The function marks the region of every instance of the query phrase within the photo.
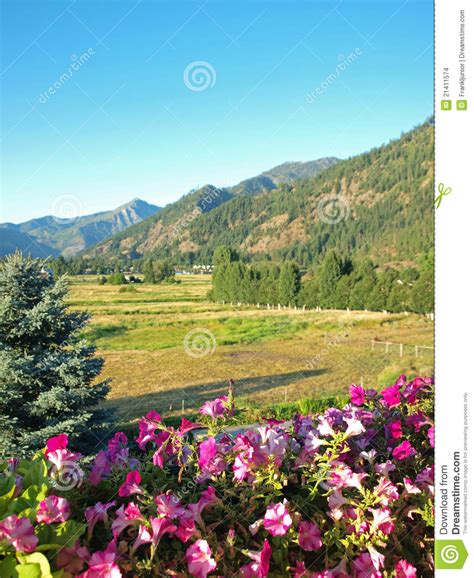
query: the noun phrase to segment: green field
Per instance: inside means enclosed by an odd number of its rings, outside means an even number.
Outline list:
[[[390,383],[400,372],[432,374],[433,350],[423,348],[433,346],[433,322],[425,317],[413,314],[388,314],[376,312],[308,311],[212,303],[206,298],[211,286],[210,276],[182,276],[179,284],[122,286],[98,285],[96,277],[77,277],[72,280],[69,302],[72,308],[90,311],[93,318],[83,335],[97,346],[99,354],[105,358],[103,377],[112,377],[112,388],[107,403],[116,406],[120,422],[133,420],[152,409],[168,414],[192,413],[203,401],[224,393],[228,379],[234,378],[239,399],[261,406],[345,393],[352,382],[378,387]]]

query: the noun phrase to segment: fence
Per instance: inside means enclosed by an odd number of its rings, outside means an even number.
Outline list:
[[[434,350],[433,346],[416,345],[391,342],[389,341],[380,341],[372,338],[371,343],[371,349],[374,350],[376,345],[381,345],[385,347],[385,353],[389,353],[390,346],[395,346],[399,348],[400,357],[402,357],[406,349],[410,348],[414,348],[416,358],[419,357],[420,352],[423,352],[423,350]]]

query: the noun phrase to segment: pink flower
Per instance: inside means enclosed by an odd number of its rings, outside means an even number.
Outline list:
[[[46,524],[65,522],[71,515],[70,503],[64,498],[52,495],[40,502],[36,516],[36,520],[38,523],[43,522]]]
[[[387,425],[386,428],[388,435],[389,438],[392,438],[397,439],[402,437],[402,428],[401,421],[399,420],[394,420]]]
[[[299,527],[298,538],[298,542],[302,549],[306,551],[316,551],[322,547],[321,532],[319,528],[316,524],[309,521],[301,521]]]
[[[155,441],[155,434],[156,430],[161,423],[161,418],[160,414],[154,411],[150,411],[146,416],[141,419],[139,425],[139,435],[136,440],[140,448],[140,449],[144,449],[147,443]]]
[[[285,500],[283,503],[273,504],[269,505],[265,514],[263,524],[265,529],[273,536],[280,536],[285,535],[292,524],[292,519],[288,511]]]
[[[145,523],[145,519],[141,513],[140,509],[132,501],[129,504],[121,506],[115,513],[116,517],[112,523],[112,531],[115,538],[127,527],[131,525],[137,525],[140,523]]]
[[[108,546],[105,551],[96,552],[92,555],[88,564],[89,568],[86,572],[80,575],[80,578],[122,578],[122,574],[120,569],[116,562],[118,558],[116,551],[114,542],[111,542]]]
[[[242,578],[266,578],[268,575],[270,567],[270,562],[272,551],[267,539],[265,539],[263,547],[260,552],[250,551],[246,554],[254,561],[240,568],[240,574]]]
[[[365,552],[358,557],[353,563],[353,569],[352,576],[355,578],[382,578],[382,575],[379,571],[375,566],[373,561],[369,553]]]
[[[199,413],[210,416],[213,420],[224,415],[227,409],[225,404],[228,400],[227,396],[222,396],[212,401],[207,401],[203,404],[199,410]]]
[[[434,448],[434,427],[430,427],[427,433],[429,441],[431,447]]]
[[[38,543],[38,538],[34,532],[34,528],[28,518],[20,518],[14,514],[0,521],[0,541],[4,540],[13,546],[19,552],[30,553],[34,551]]]
[[[45,455],[48,460],[60,471],[64,466],[66,462],[76,462],[81,456],[81,454],[69,452],[67,449],[68,441],[68,437],[65,433],[49,439],[48,439],[46,444]]]
[[[391,503],[399,498],[399,494],[397,489],[395,485],[390,482],[387,478],[381,478],[378,483],[374,489],[374,493],[377,497],[377,501],[383,505],[383,506],[387,506]]]
[[[126,480],[120,487],[118,493],[119,497],[126,497],[133,494],[143,494],[144,490],[140,487],[141,479],[141,475],[137,470],[133,470],[127,474]]]
[[[392,450],[392,454],[394,458],[401,461],[409,458],[416,455],[416,450],[412,446],[408,440],[404,440],[402,443]]]
[[[140,525],[137,538],[133,546],[134,550],[143,544],[151,543],[153,548],[155,549],[164,534],[169,533],[173,533],[178,529],[170,520],[163,518],[153,518],[151,521],[151,530],[146,526]]]
[[[62,547],[58,552],[56,560],[59,568],[74,576],[78,575],[83,569],[85,562],[90,559],[90,555],[86,547],[79,546],[81,542],[77,541],[74,546]]]
[[[372,527],[374,531],[380,531],[387,535],[393,532],[395,528],[393,521],[390,515],[390,510],[386,508],[376,509],[369,508],[369,511],[372,513],[373,517]]]
[[[183,543],[185,543],[197,533],[195,522],[195,517],[191,511],[186,511],[184,515],[180,518],[178,528],[175,534],[178,539]]]
[[[329,477],[328,483],[338,489],[349,487],[355,487],[361,490],[362,486],[362,481],[368,474],[363,472],[359,473],[355,473],[348,467],[344,465],[340,464],[332,471]]]
[[[206,540],[197,540],[195,543],[189,546],[186,552],[185,559],[187,563],[190,574],[195,578],[206,578],[208,574],[214,571],[217,566],[216,562],[212,557],[212,552]]]
[[[409,494],[417,494],[421,493],[421,491],[413,482],[410,478],[406,477],[403,480],[406,492]]]
[[[382,396],[384,405],[390,408],[400,405],[401,399],[400,388],[396,383],[395,385],[388,387],[380,392]]]
[[[171,519],[180,518],[185,512],[185,508],[181,504],[180,500],[170,492],[160,495],[155,498],[155,502],[157,509],[159,515]]]
[[[405,560],[401,559],[397,563],[395,567],[395,578],[416,578],[417,574],[416,568]]]
[[[363,387],[358,385],[352,384],[349,389],[351,397],[351,403],[354,405],[360,406],[364,404],[365,398],[365,392]]]
[[[106,503],[98,502],[93,506],[89,507],[85,509],[85,517],[88,524],[88,530],[89,538],[92,536],[93,530],[97,522],[101,521],[104,523],[108,520],[107,510],[115,505],[115,501],[111,501]]]

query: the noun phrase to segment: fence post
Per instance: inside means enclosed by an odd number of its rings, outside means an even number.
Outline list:
[[[385,353],[388,353],[389,352],[389,348],[390,342],[386,342]]]
[[[375,346],[375,341],[373,338],[371,341],[371,349],[374,350]]]
[[[404,344],[400,343],[400,357],[404,356],[403,355],[403,345]]]
[[[286,386],[285,389],[285,403],[287,403],[288,399],[288,386]]]
[[[415,345],[415,356],[418,357],[418,347],[419,346]]]
[[[185,402],[183,398],[182,400],[182,414],[184,415],[185,406]]]

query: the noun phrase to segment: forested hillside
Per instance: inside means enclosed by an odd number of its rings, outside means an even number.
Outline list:
[[[333,165],[314,177],[279,185],[277,189],[263,191],[258,194],[234,194],[230,191],[209,186],[183,198],[146,221],[127,230],[94,250],[93,255],[103,254],[133,257],[150,256],[170,259],[176,263],[210,262],[215,248],[220,245],[232,246],[247,260],[273,259],[278,260],[294,259],[304,267],[316,261],[330,249],[335,249],[342,255],[365,255],[379,264],[402,261],[410,264],[433,247],[433,126],[431,120],[427,122],[386,145]],[[331,211],[340,211],[340,216],[333,218]],[[330,216],[325,215],[329,205]]]

